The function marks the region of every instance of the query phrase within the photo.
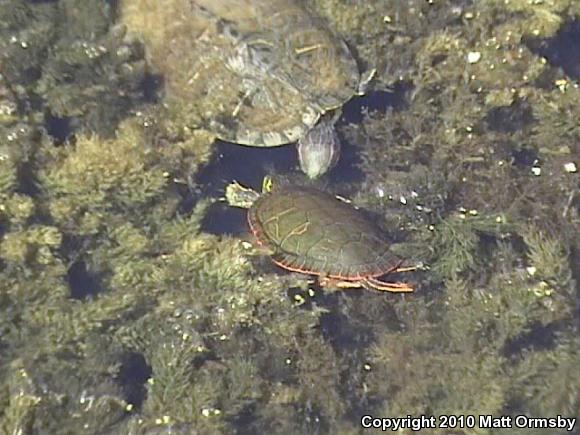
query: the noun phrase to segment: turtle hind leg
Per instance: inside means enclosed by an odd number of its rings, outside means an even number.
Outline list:
[[[318,281],[320,287],[327,288],[334,288],[342,290],[351,289],[359,289],[364,286],[358,281],[348,281],[331,278],[324,276],[319,276]]]
[[[357,281],[340,280],[321,276],[318,280],[320,286],[325,288],[334,287],[341,290],[352,289],[358,289],[363,288],[374,291],[381,291],[395,293],[407,293],[414,292],[414,288],[405,283],[399,282],[385,282],[372,277]]]
[[[361,285],[369,290],[373,290],[389,292],[396,293],[407,293],[414,292],[414,288],[405,283],[399,282],[385,282],[375,278],[370,277],[365,279],[361,281]]]

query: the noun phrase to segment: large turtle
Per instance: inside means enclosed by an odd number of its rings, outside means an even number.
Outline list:
[[[309,136],[322,114],[338,108],[355,95],[362,92],[372,73],[361,77],[355,60],[345,42],[331,31],[324,21],[296,0],[134,0],[124,0],[121,9],[123,22],[145,40],[150,63],[163,77],[168,98],[182,107],[188,114],[188,120],[193,126],[208,127],[222,140],[250,146],[271,147],[299,141],[302,148],[301,166],[312,178],[321,174],[337,159],[331,144],[321,146],[331,150],[313,159],[309,148],[312,144],[320,152],[319,138],[336,139],[336,135],[319,133]],[[325,121],[320,128],[327,130],[334,124]]]
[[[416,269],[412,267],[401,268],[402,260],[392,253],[382,231],[351,205],[322,191],[304,186],[282,184],[273,189],[270,180],[266,177],[262,195],[235,182],[226,187],[226,199],[230,205],[249,209],[248,214],[249,226],[259,245],[267,248],[276,264],[288,270],[318,276],[320,285],[342,288],[363,288],[392,292],[412,292],[413,288],[405,283],[381,281],[378,277],[392,273]]]

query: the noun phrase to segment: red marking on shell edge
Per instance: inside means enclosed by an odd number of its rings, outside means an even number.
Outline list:
[[[263,237],[259,231],[252,223],[251,219],[250,212],[248,212],[247,217],[248,224],[251,231],[259,246],[265,246],[266,242],[265,242]]]
[[[354,282],[363,280],[369,278],[373,278],[383,276],[392,273],[402,264],[403,260],[400,260],[396,266],[388,270],[372,274],[367,275],[345,276],[333,274],[327,274],[317,271],[296,268],[274,259],[272,260],[275,264],[289,271],[312,275],[319,276],[324,276],[332,279],[336,279],[341,280]]]

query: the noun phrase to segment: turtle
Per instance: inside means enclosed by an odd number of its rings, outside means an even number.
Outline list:
[[[359,210],[339,198],[312,187],[288,184],[282,184],[273,188],[270,178],[265,178],[262,194],[234,182],[226,187],[225,197],[229,205],[248,209],[247,218],[250,229],[259,245],[267,249],[274,263],[288,270],[318,277],[318,282],[322,287],[353,288],[362,288],[398,293],[415,291],[407,283],[382,281],[378,278],[392,273],[414,270],[414,267],[402,267],[403,260],[391,253],[383,232]]]
[[[363,93],[374,74],[374,68],[361,75],[356,60],[344,40],[334,33],[323,19],[296,0],[174,0],[163,2],[152,0],[127,0],[121,3],[121,18],[132,33],[138,33],[145,42],[148,61],[163,78],[166,96],[186,113],[190,125],[209,129],[220,140],[255,147],[272,147],[300,141],[310,143],[309,135],[322,115],[338,109],[355,95]],[[328,159],[328,165],[309,170],[311,158],[300,165],[313,179],[337,159]],[[306,146],[301,155],[310,153]]]

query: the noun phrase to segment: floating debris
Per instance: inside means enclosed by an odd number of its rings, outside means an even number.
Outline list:
[[[564,164],[564,170],[569,173],[576,173],[577,171],[577,165],[573,162],[569,162]]]
[[[482,56],[481,52],[469,52],[467,55],[467,59],[468,63],[473,64],[474,64],[480,61],[482,57]]]

